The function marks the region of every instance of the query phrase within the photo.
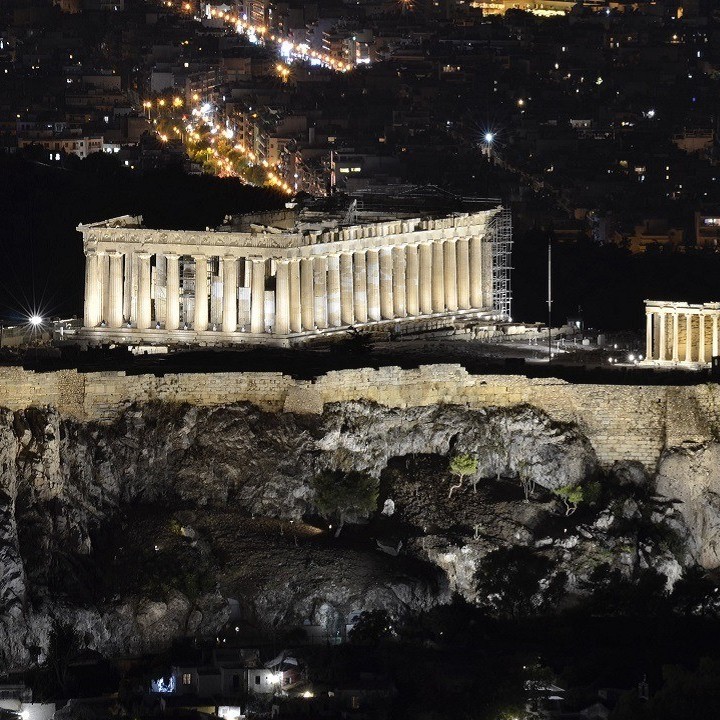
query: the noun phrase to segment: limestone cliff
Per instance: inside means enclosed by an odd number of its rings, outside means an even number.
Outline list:
[[[576,425],[552,421],[544,412],[528,405],[474,410],[452,404],[396,409],[365,402],[327,404],[321,416],[263,412],[248,403],[207,408],[158,402],[132,406],[110,425],[72,420],[49,408],[0,412],[0,661],[7,666],[25,666],[44,654],[53,617],[76,625],[86,645],[108,654],[158,649],[180,634],[214,634],[230,619],[230,598],[243,618],[280,628],[311,621],[335,635],[352,611],[382,607],[397,615],[448,600],[454,591],[475,600],[474,575],[480,561],[490,550],[513,543],[530,546],[552,558],[569,576],[572,589],[596,565],[606,562],[627,570],[650,565],[661,568],[672,581],[693,558],[715,564],[716,519],[698,531],[692,513],[652,494],[651,480],[639,464],[619,465],[610,473],[600,471],[593,447]],[[314,507],[312,479],[324,469],[361,470],[381,479],[378,511],[389,498],[397,509],[392,517],[374,513],[361,533],[336,541],[326,530]],[[553,489],[605,482],[618,489],[568,517]],[[465,452],[478,458],[477,474],[449,497],[448,457]],[[668,457],[659,491],[693,505],[698,499],[683,494],[681,459]],[[712,451],[708,450],[705,498],[716,488]],[[400,550],[396,557],[378,551],[378,544]],[[649,523],[665,532],[645,532]],[[671,532],[677,543],[665,542]]]

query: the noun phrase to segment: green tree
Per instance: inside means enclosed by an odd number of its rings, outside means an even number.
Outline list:
[[[602,564],[595,567],[586,580],[580,582],[580,587],[589,593],[583,604],[590,614],[609,616],[655,616],[665,613],[669,607],[665,576],[650,567],[637,571],[633,577],[628,577],[618,568],[613,568],[606,564]]]
[[[696,670],[689,670],[683,667],[669,665],[663,667],[663,685],[645,704],[637,700],[637,691],[632,691],[622,698],[611,715],[611,720],[685,720],[689,718],[706,718],[717,717],[717,711],[720,706],[720,664],[716,659],[702,658]]]
[[[376,509],[379,492],[379,480],[365,473],[353,471],[346,473],[339,471],[326,471],[314,477],[313,486],[315,493],[315,504],[322,515],[327,518],[335,518],[338,522],[338,528],[334,536],[339,536],[344,524],[346,515],[350,513],[359,514],[369,514]]]
[[[554,494],[563,501],[566,509],[565,516],[570,516],[576,511],[578,506],[585,499],[584,490],[580,485],[573,486],[569,485],[557,488],[553,490]]]
[[[478,597],[481,604],[497,615],[513,618],[535,615],[556,607],[565,592],[568,577],[563,573],[553,574],[554,562],[550,559],[536,553],[531,549],[522,546],[497,549],[485,556],[480,564],[475,576]]]
[[[67,697],[69,688],[69,663],[80,650],[80,642],[74,626],[69,623],[64,623],[56,619],[53,623],[50,632],[46,666],[54,675],[54,679],[57,686],[57,690],[62,696]]]
[[[718,586],[700,566],[693,566],[684,570],[682,575],[674,585],[670,599],[674,611],[683,615],[715,615],[715,609]]]
[[[384,610],[363,611],[357,622],[349,633],[348,638],[352,643],[360,645],[369,645],[374,646],[382,640],[391,637],[392,633],[391,622],[387,612]]]
[[[467,454],[458,454],[453,457],[450,462],[449,467],[450,472],[458,477],[459,481],[457,485],[451,485],[448,496],[449,499],[455,490],[461,488],[465,477],[473,475],[478,471],[478,460],[472,456]],[[476,491],[476,483],[473,483],[473,490]]]

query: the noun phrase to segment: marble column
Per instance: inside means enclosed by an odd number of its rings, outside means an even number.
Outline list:
[[[346,325],[352,325],[355,321],[354,306],[352,254],[348,253],[342,253],[339,260],[340,286],[341,324]]]
[[[442,241],[435,241],[432,245],[432,310],[436,313],[445,311],[445,292],[444,269],[444,254]]]
[[[167,314],[167,264],[164,253],[156,253],[155,258],[155,264],[151,276],[151,283],[154,296],[154,309],[155,327],[159,324],[166,328]]]
[[[360,323],[367,322],[368,318],[367,274],[366,273],[366,258],[365,251],[358,251],[353,253],[353,288],[354,310],[355,320]]]
[[[119,252],[111,252],[109,255],[109,303],[107,322],[109,326],[113,328],[121,328],[123,319],[123,254]]]
[[[137,252],[133,252],[131,255],[131,262],[132,278],[131,287],[130,310],[129,318],[132,325],[136,325],[137,321],[138,305],[139,270],[140,263]]]
[[[445,289],[445,302],[447,310],[454,312],[458,310],[457,283],[456,240],[450,239],[445,241],[444,246],[444,267]]]
[[[459,309],[465,310],[470,309],[470,283],[469,260],[469,242],[467,238],[459,238],[456,243],[457,261],[457,302]]]
[[[327,293],[328,327],[338,327],[342,324],[341,320],[340,273],[340,259],[339,255],[330,255],[327,259],[327,266],[328,270],[327,277]]]
[[[290,331],[290,269],[288,260],[278,259],[276,269],[275,308],[275,321],[274,332],[280,335],[287,335]]]
[[[302,328],[306,331],[312,331],[315,326],[314,303],[314,283],[313,258],[302,258],[300,262],[301,307]]]
[[[367,250],[366,259],[367,304],[368,314],[369,320],[374,321],[380,320],[381,316],[380,311],[380,281],[379,254],[378,250],[373,249]]]
[[[679,314],[675,311],[672,315],[673,322],[672,341],[672,359],[675,363],[679,361]]]
[[[178,330],[180,323],[180,303],[179,294],[180,290],[179,286],[180,282],[179,273],[179,255],[175,254],[165,254],[166,262],[166,315],[165,326],[166,330]]]
[[[705,342],[705,321],[706,317],[704,313],[700,312],[698,315],[699,324],[698,335],[698,363],[706,363]]]
[[[207,257],[203,255],[195,255],[193,258],[195,262],[195,287],[194,310],[194,320],[193,324],[195,332],[203,332],[207,330],[208,324],[208,264]]]
[[[407,294],[406,271],[406,248],[402,246],[397,246],[392,249],[393,267],[393,280],[392,284],[393,300],[393,309],[394,317],[399,318],[404,318],[407,314]]]
[[[96,327],[100,323],[101,287],[99,280],[98,267],[99,263],[97,254],[93,249],[86,252],[85,283],[84,326],[90,328]]]
[[[151,313],[151,259],[152,255],[149,253],[137,253],[139,262],[138,273],[138,298],[137,321],[137,327],[142,330],[150,328],[152,320]]]
[[[469,244],[469,272],[470,294],[470,306],[475,309],[479,309],[483,307],[482,281],[483,276],[482,267],[482,237],[471,237]]]
[[[99,268],[101,288],[101,319],[109,324],[110,308],[110,258],[108,252],[98,251],[99,261]]]
[[[135,320],[135,300],[137,293],[137,261],[134,252],[125,253],[124,286],[123,316],[124,320]]]
[[[391,319],[394,317],[393,296],[393,263],[392,248],[386,248],[379,249],[379,273],[380,295],[380,309],[381,317],[385,319]]]
[[[406,311],[408,316],[417,316],[419,313],[419,270],[418,245],[407,245],[406,250],[405,266],[406,270]]]
[[[327,266],[327,258],[323,256],[313,258],[314,280],[314,300],[315,323],[318,329],[324,329],[328,327]]]
[[[686,313],[686,337],[685,358],[685,362],[692,362],[692,316],[690,313]]]
[[[660,311],[659,316],[659,349],[658,358],[661,362],[666,360],[666,337],[667,315],[665,311]]]
[[[264,258],[252,257],[251,283],[251,333],[261,334],[265,332],[265,262]]]
[[[422,315],[430,315],[433,311],[433,299],[432,285],[433,281],[432,262],[432,246],[428,243],[421,243],[418,248],[419,272],[419,310]]]
[[[290,332],[294,333],[298,333],[302,331],[301,302],[300,258],[292,258],[289,262],[289,322]]]
[[[489,239],[482,242],[482,286],[483,302],[482,307],[489,309],[493,309],[494,305],[493,286],[493,242]]]
[[[227,254],[223,259],[222,272],[223,270],[223,300],[222,323],[222,331],[226,333],[233,333],[237,331],[237,303],[238,271],[237,258]]]
[[[718,332],[718,325],[719,317],[716,310],[712,317],[712,356],[717,357],[720,353],[719,341]]]
[[[645,358],[649,361],[653,359],[653,344],[652,340],[653,338],[653,313],[650,311],[646,311],[646,345]]]

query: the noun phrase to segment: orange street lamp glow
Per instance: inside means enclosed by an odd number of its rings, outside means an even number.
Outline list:
[[[179,97],[175,97],[173,100],[173,106],[177,108],[182,106],[182,99]]]

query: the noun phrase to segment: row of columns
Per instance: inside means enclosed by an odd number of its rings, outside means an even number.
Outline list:
[[[385,247],[300,258],[275,258],[275,316],[273,332],[281,335],[382,320],[492,307],[492,245],[478,236]],[[151,300],[151,253],[139,252],[127,257],[118,252],[90,252],[86,254],[85,327],[94,327],[104,322],[117,329],[129,320],[139,329],[151,328],[153,322]],[[222,258],[222,332],[236,332],[238,323],[238,257],[228,255]],[[243,258],[250,268],[250,332],[265,333],[265,305],[266,259],[262,257]],[[180,328],[180,255],[163,252],[165,260],[165,329],[175,330]],[[192,255],[195,265],[195,295],[193,329],[201,331],[208,329],[208,256]],[[136,273],[137,303],[128,302],[128,272]]]
[[[705,363],[710,362],[711,357],[720,355],[720,339],[719,335],[720,311],[716,310],[711,311],[666,308],[668,309],[646,310],[646,360]],[[694,332],[693,318],[697,318],[697,332]],[[707,327],[707,319],[711,319],[711,328]],[[707,348],[709,338],[711,348]],[[684,342],[680,341],[684,333]]]

